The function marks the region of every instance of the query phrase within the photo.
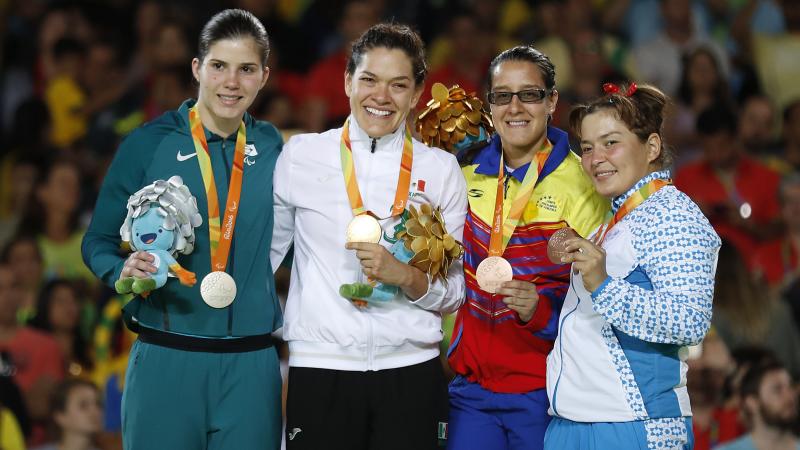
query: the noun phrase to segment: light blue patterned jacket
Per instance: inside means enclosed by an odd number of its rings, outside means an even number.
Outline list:
[[[581,276],[573,273],[559,321],[558,338],[547,362],[547,389],[550,402],[550,414],[576,422],[615,422],[686,417],[692,415],[686,385],[686,346],[699,343],[710,327],[714,278],[720,239],[698,207],[687,196],[671,185],[660,189],[627,215],[609,231],[602,245],[606,252],[607,280],[591,295],[584,287]],[[669,171],[649,173],[625,194],[612,201],[614,213],[629,196],[655,178],[669,179]]]

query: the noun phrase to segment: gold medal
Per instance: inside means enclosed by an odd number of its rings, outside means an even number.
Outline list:
[[[482,261],[478,266],[476,273],[476,279],[481,289],[488,293],[492,294],[496,293],[502,283],[513,279],[513,272],[511,264],[505,259],[499,256],[490,256]]]
[[[361,214],[353,218],[348,225],[347,230],[346,241],[347,243],[356,242],[379,243],[382,235],[382,229],[378,220],[368,214]]]
[[[236,284],[233,278],[227,273],[223,271],[214,271],[205,276],[202,281],[200,288],[201,296],[205,303],[211,307],[219,309],[227,307],[233,302],[237,292]]]

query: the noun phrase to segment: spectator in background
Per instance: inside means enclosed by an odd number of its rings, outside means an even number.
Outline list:
[[[783,111],[783,146],[778,155],[769,160],[769,164],[779,168],[781,171],[800,171],[800,97],[788,104]]]
[[[785,234],[779,238],[761,245],[756,253],[754,270],[758,276],[772,288],[782,290],[787,288],[792,284],[800,279],[800,172],[793,172],[783,177],[780,185],[779,194],[782,221],[785,228]]]
[[[58,158],[51,162],[35,189],[35,200],[22,222],[21,229],[35,236],[43,256],[45,279],[62,278],[83,282],[86,287],[97,286],[97,280],[83,262],[81,256],[81,242],[85,229],[80,222],[80,205],[82,184],[80,167],[72,159]]]
[[[0,174],[0,247],[4,246],[18,233],[20,224],[26,212],[33,201],[33,192],[41,171],[41,163],[44,153],[35,147],[29,148],[20,147],[14,150],[3,159]]]
[[[490,60],[491,40],[486,38],[486,31],[480,29],[474,16],[469,10],[462,10],[451,15],[450,20],[446,28],[446,38],[449,45],[447,57],[443,64],[431,73],[425,84],[429,87],[438,82],[449,88],[454,84],[458,84],[468,93],[477,93],[478,97],[484,98],[484,79]],[[424,107],[431,98],[430,89],[424,89],[419,106]]]
[[[611,53],[619,51],[619,42],[611,36],[603,34],[593,28],[586,28],[577,31],[570,38],[570,43],[572,75],[571,87],[567,88],[559,87],[560,98],[558,106],[554,114],[552,124],[556,126],[567,126],[569,113],[574,105],[586,102],[596,96],[604,83],[622,83],[626,81],[626,77],[615,68],[611,61]]]
[[[798,418],[797,393],[792,381],[792,377],[784,366],[777,362],[768,362],[752,366],[743,377],[740,390],[743,413],[749,424],[750,431],[747,435],[728,444],[718,447],[719,450],[756,450],[765,449],[776,450],[780,449],[795,450],[800,449],[800,442],[791,430]]]
[[[95,438],[102,430],[103,407],[98,389],[92,383],[79,379],[67,379],[57,387],[51,400],[49,416],[54,439],[52,443],[35,448],[34,450],[97,450],[93,442]],[[145,415],[149,412],[141,412]]]
[[[320,132],[331,127],[339,126],[350,113],[350,104],[342,88],[342,76],[345,72],[350,51],[350,43],[356,39],[380,18],[380,12],[374,3],[366,0],[351,0],[344,5],[338,24],[338,30],[342,38],[340,48],[315,64],[310,68],[306,82],[306,89],[307,95],[302,109],[304,121],[301,125],[307,132]]]
[[[698,161],[684,165],[677,172],[674,178],[676,186],[692,198],[702,210],[720,236],[733,242],[741,254],[745,256],[750,268],[758,242],[775,236],[779,230],[779,207],[777,195],[780,176],[748,155],[736,139],[737,131],[736,117],[727,107],[716,105],[698,115],[697,128],[703,150],[702,156]]]
[[[769,156],[773,156],[776,151],[776,144],[774,136],[776,113],[772,101],[764,95],[756,94],[746,98],[740,107],[738,125],[738,139],[748,154],[764,161]],[[771,167],[775,170],[786,172],[785,168]]]
[[[14,272],[20,286],[22,299],[18,312],[18,323],[25,324],[35,315],[37,297],[42,284],[43,276],[43,258],[35,237],[28,234],[20,234],[7,245],[0,256],[0,263],[8,265]]]
[[[147,91],[148,95],[143,107],[146,119],[148,121],[156,118],[165,112],[178,108],[182,102],[194,94],[193,80],[191,71],[186,68],[187,64],[183,63],[179,65],[165,66],[159,66],[154,72],[151,77],[149,87]]]
[[[713,327],[698,347],[699,355],[688,359],[687,386],[691,400],[694,441],[694,450],[708,450],[723,442],[732,440],[745,433],[744,427],[739,421],[739,407],[730,408],[725,404],[726,384],[729,377],[736,369],[735,363],[727,347]]]
[[[30,420],[22,393],[19,387],[13,380],[16,370],[11,360],[10,354],[6,351],[0,351],[0,406],[11,413],[20,429],[23,436],[29,436],[31,432]]]
[[[0,265],[0,349],[8,352],[15,371],[14,380],[22,392],[27,411],[34,426],[33,434],[30,439],[31,442],[41,442],[43,435],[42,423],[47,415],[47,403],[52,390],[64,375],[62,357],[57,343],[52,337],[28,327],[17,325],[17,314],[21,299],[18,282],[12,270],[6,265]]]
[[[634,46],[632,51],[633,61],[637,77],[654,84],[664,91],[668,95],[673,96],[677,94],[683,69],[682,57],[685,53],[702,44],[706,46],[717,55],[716,59],[720,63],[721,71],[726,78],[729,72],[728,55],[716,44],[710,40],[693,26],[694,22],[691,0],[660,0],[660,10],[664,24],[662,31],[654,38],[640,45]]]
[[[81,85],[82,75],[86,63],[87,51],[86,47],[80,40],[65,37],[58,40],[53,47],[53,75],[47,82],[44,95],[52,120],[52,143],[62,149],[67,149],[78,140],[85,136],[88,126],[88,120],[86,112],[87,96],[84,89]]]
[[[717,267],[714,300],[714,314],[711,322],[728,348],[735,349],[744,346],[761,346],[772,349],[777,357],[794,376],[800,376],[800,332],[792,317],[790,308],[775,293],[763,288],[754,278],[745,265],[741,255],[730,242],[725,242],[721,248]]]
[[[756,33],[752,34],[753,60],[758,75],[766,95],[774,101],[779,108],[785,108],[793,99],[800,98],[800,85],[797,81],[800,77],[800,58],[796,57],[800,52],[800,2],[793,0],[780,0],[781,5],[786,25],[786,33],[770,34]]]
[[[674,112],[667,124],[668,136],[669,140],[680,152],[678,156],[678,165],[690,159],[694,159],[700,151],[700,139],[696,131],[697,118],[700,113],[716,105],[727,108],[733,108],[733,102],[730,96],[727,81],[722,72],[717,56],[709,47],[700,46],[690,52],[685,59]]]
[[[42,289],[37,302],[36,314],[30,322],[30,326],[49,334],[55,338],[59,345],[64,360],[66,372],[72,376],[88,376],[93,365],[89,353],[88,345],[80,330],[81,308],[79,293],[74,284],[64,279],[55,279],[48,282]]]

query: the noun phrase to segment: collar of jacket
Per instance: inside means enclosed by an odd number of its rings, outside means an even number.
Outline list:
[[[405,127],[404,121],[399,128],[389,134],[376,138],[376,143],[375,152],[387,151],[396,152],[402,152]],[[366,149],[366,151],[371,151],[372,139],[359,125],[355,117],[352,115],[349,115],[350,139],[353,150],[360,149]]]
[[[552,143],[553,147],[552,151],[546,162],[538,179],[537,184],[546,176],[555,170],[566,157],[570,151],[569,146],[568,134],[562,130],[548,125],[547,132],[547,138]],[[500,136],[495,133],[490,142],[473,160],[473,164],[477,165],[474,173],[491,176],[498,176],[502,147]],[[510,174],[520,182],[522,182],[530,164],[530,162],[513,170]]]

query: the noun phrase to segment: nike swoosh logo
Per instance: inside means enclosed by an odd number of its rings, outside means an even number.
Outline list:
[[[196,152],[191,154],[183,155],[181,154],[180,149],[177,154],[177,160],[180,162],[185,161],[192,158],[193,156],[194,158],[197,154]]]

